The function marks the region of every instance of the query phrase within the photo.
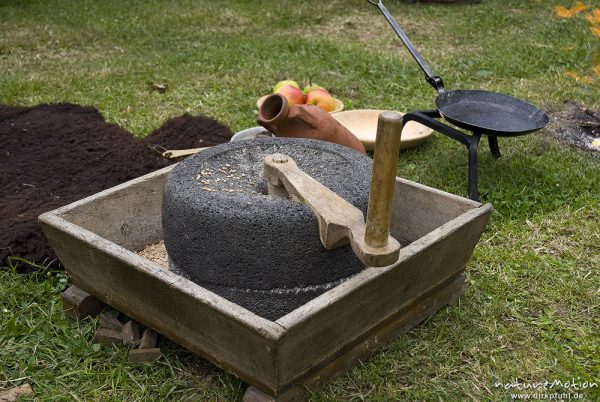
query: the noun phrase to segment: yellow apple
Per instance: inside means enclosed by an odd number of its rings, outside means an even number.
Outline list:
[[[315,83],[309,83],[309,85],[305,86],[303,90],[303,93],[306,95],[313,90],[320,89],[326,90],[325,88]]]
[[[291,85],[291,86],[299,89],[299,85],[295,81],[291,80],[284,80],[277,83],[276,83],[272,90],[272,93],[277,93],[280,88],[287,85]]]

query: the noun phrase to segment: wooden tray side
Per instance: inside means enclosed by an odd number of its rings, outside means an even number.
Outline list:
[[[172,165],[85,198],[53,211],[70,222],[94,233],[132,251],[139,251],[149,244],[156,243],[162,239],[162,197],[166,176],[175,165]]]
[[[366,360],[379,349],[386,346],[402,335],[408,332],[428,317],[447,304],[452,304],[463,294],[466,286],[464,271],[458,275],[441,284],[430,292],[422,295],[402,305],[398,311],[386,320],[378,324],[362,336],[339,351],[336,357],[320,366],[315,367],[307,377],[298,381],[304,388],[314,389],[324,385],[328,381],[350,369],[360,361]]]
[[[40,217],[40,222],[45,233],[72,280],[76,285],[101,300],[219,366],[237,375],[244,380],[267,392],[276,392],[276,343],[285,331],[277,324],[255,315],[247,310],[117,245],[71,223],[52,213],[46,213]]]
[[[488,221],[492,210],[491,205],[487,204],[468,211],[401,250],[399,261],[392,266],[383,268],[370,268],[276,321],[288,330],[286,335],[281,339],[277,358],[278,376],[278,388],[284,388],[290,386],[324,363],[332,360],[337,353],[382,322],[397,313],[400,307],[420,295],[429,293],[438,286],[463,270]]]
[[[393,213],[390,233],[397,239],[412,242],[418,239],[472,209],[479,207],[480,203],[410,181],[397,177],[393,203]]]

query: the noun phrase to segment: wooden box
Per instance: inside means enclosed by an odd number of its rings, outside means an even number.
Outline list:
[[[305,387],[316,387],[412,328],[444,305],[455,301],[465,290],[464,272],[466,264],[490,217],[491,207],[412,182],[397,177],[394,199],[393,237],[411,243],[401,250],[399,260],[389,267],[369,268],[274,322],[263,318],[139,256],[136,252],[162,239],[161,212],[162,192],[166,176],[172,167],[168,167],[91,196],[40,216],[39,220],[45,233],[75,285],[215,364],[233,373],[251,385],[244,396],[245,401],[302,399]]]

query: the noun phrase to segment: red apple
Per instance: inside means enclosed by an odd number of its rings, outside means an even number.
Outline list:
[[[289,105],[298,104],[304,104],[304,95],[300,89],[291,85],[285,85],[281,87],[275,92],[284,96],[287,100]]]
[[[322,109],[328,112],[335,110],[336,104],[335,100],[326,90],[322,89],[314,89],[307,94],[306,99],[306,103],[316,105]]]

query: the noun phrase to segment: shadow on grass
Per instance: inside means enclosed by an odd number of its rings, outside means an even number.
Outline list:
[[[482,139],[478,155],[478,167],[479,189],[482,201],[491,203],[498,214],[504,219],[522,220],[530,216],[552,212],[567,204],[576,209],[588,204],[599,191],[597,176],[598,163],[594,160],[590,163],[587,153],[572,149],[547,141],[541,136],[530,135],[516,138],[503,138],[499,140],[502,157],[496,161],[490,153],[487,144],[487,138]],[[452,193],[467,197],[467,152],[465,147],[437,133],[428,142],[416,148],[402,151],[400,156],[398,174],[403,177]]]

